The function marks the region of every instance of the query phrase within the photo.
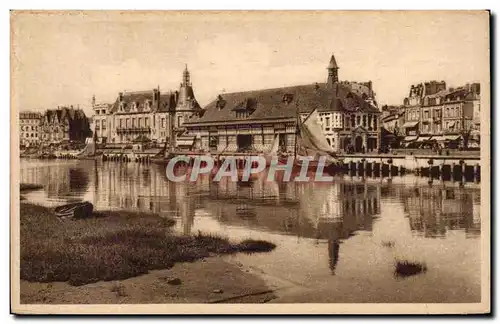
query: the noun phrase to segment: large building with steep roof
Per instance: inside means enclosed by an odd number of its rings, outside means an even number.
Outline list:
[[[378,150],[380,141],[379,130],[379,118],[380,112],[375,101],[371,82],[364,83],[339,81],[338,66],[333,54],[327,67],[328,73],[327,82],[287,87],[220,94],[203,109],[203,113],[193,117],[185,123],[188,133],[200,139],[199,145],[202,150],[221,152],[255,151],[262,152],[270,149],[276,135],[279,135],[280,149],[292,153],[295,146],[296,123],[299,118],[304,118],[317,109],[324,134],[334,150],[343,151],[353,149],[360,152]]]
[[[45,111],[41,119],[40,125],[41,131],[41,141],[45,144],[56,144],[69,141],[76,142],[85,142],[85,139],[91,135],[90,123],[82,109],[70,107],[59,107],[56,109]]]
[[[127,144],[139,141],[148,141],[158,143],[170,142],[170,138],[183,132],[182,124],[193,114],[201,109],[195,99],[187,65],[183,73],[183,78],[178,91],[161,92],[159,87],[151,90],[141,91],[127,91],[119,93],[114,103],[109,105],[97,105],[93,98],[94,112],[94,126],[99,142],[104,143]]]

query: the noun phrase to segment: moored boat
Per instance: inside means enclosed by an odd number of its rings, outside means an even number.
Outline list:
[[[54,211],[57,217],[64,218],[87,218],[92,214],[93,210],[93,204],[87,201],[83,202],[72,203],[56,207]]]

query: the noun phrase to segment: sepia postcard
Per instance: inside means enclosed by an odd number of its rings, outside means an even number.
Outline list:
[[[11,312],[17,314],[490,314],[490,11],[15,11],[11,15]]]

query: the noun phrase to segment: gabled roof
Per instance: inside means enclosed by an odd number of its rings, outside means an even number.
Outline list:
[[[316,107],[319,112],[341,111],[346,112],[361,112],[379,113],[379,110],[356,93],[352,92],[348,83],[339,83],[329,86],[325,83],[312,84],[278,88],[221,94],[204,108],[204,113],[202,117],[194,117],[184,123],[189,124],[216,122],[242,121],[242,118],[236,118],[235,110],[245,107],[251,106],[251,114],[243,120],[262,120],[275,119],[296,118],[297,111],[301,113],[312,112]]]
[[[61,123],[65,121],[77,120],[82,119],[86,119],[86,116],[83,110],[78,108],[77,109],[65,107],[56,109],[50,110],[45,111],[43,117],[45,121],[49,123],[56,122]]]

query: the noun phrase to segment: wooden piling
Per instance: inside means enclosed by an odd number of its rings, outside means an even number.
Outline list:
[[[433,176],[432,172],[433,164],[433,160],[432,158],[428,160],[428,165],[429,165],[428,169],[429,175],[428,175],[431,180],[432,180]]]

